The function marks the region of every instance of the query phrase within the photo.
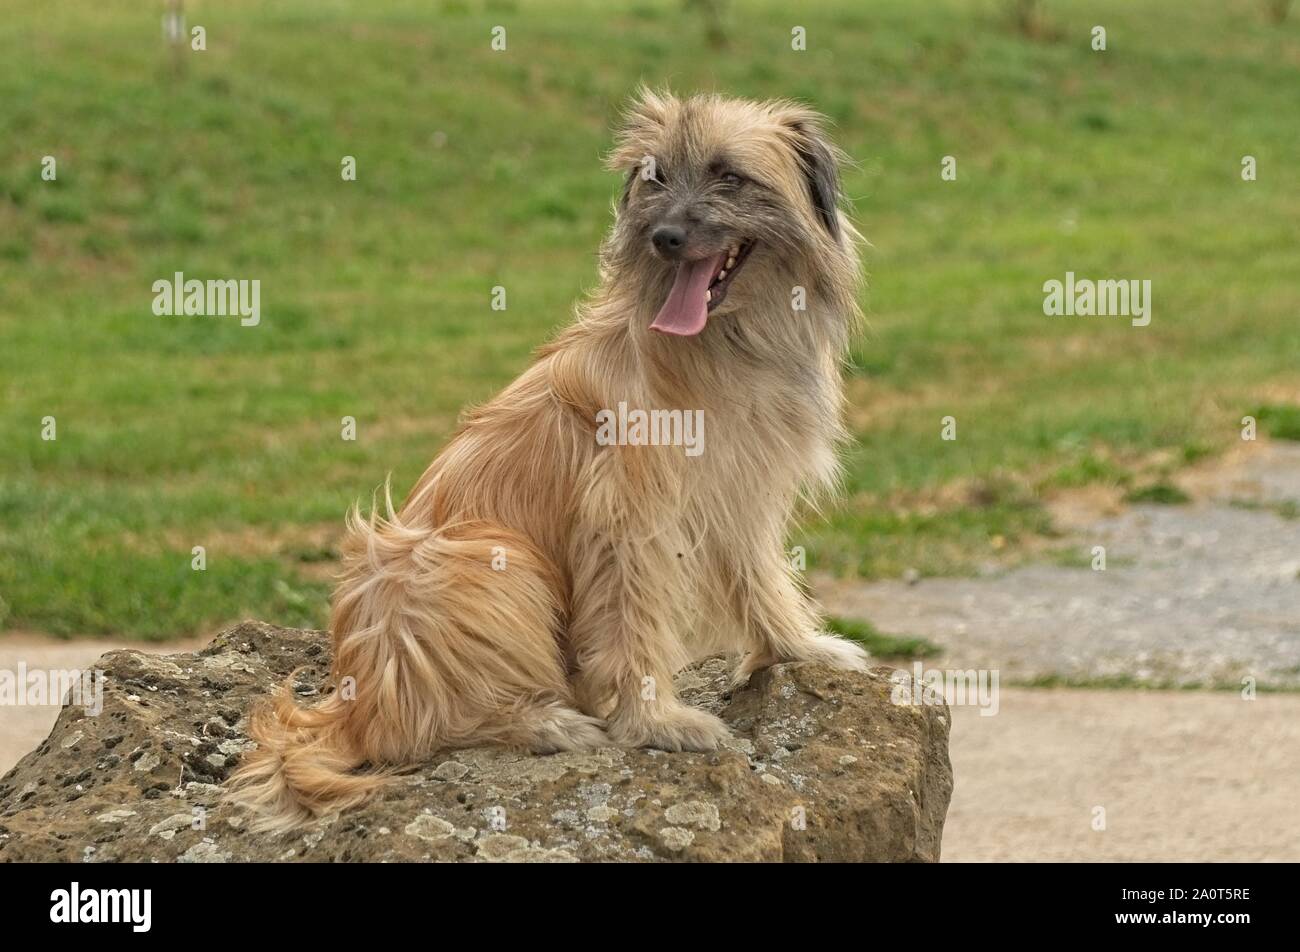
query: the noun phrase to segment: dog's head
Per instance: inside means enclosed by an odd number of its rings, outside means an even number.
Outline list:
[[[643,90],[631,107],[609,164],[626,175],[608,250],[618,272],[642,278],[642,288],[665,293],[652,327],[665,333],[686,336],[700,334],[710,317],[741,310],[747,305],[772,306],[774,294],[788,301],[795,284],[819,282],[825,269],[852,260],[852,229],[839,211],[841,155],[824,134],[821,116],[805,107],[786,101],[756,102],[707,95],[684,99]]]

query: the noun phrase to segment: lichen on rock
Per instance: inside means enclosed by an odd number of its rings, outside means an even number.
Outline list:
[[[676,679],[683,699],[719,714],[733,728],[734,738],[717,752],[683,753],[613,748],[539,756],[488,748],[442,752],[387,787],[371,803],[278,837],[251,833],[246,816],[222,801],[222,785],[249,746],[247,710],[298,667],[301,681],[316,695],[325,688],[329,657],[326,634],[247,622],[226,631],[198,653],[153,658],[131,650],[110,652],[98,663],[105,676],[103,711],[94,717],[78,706],[65,706],[48,739],[0,779],[0,861],[439,861],[496,862],[661,861],[936,861],[952,783],[945,707],[894,705],[888,668],[850,674],[811,664],[782,664],[755,674],[747,686],[731,690],[727,664],[715,657],[695,664]]]

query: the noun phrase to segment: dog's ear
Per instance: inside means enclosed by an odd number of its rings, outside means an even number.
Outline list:
[[[789,133],[791,143],[807,183],[810,199],[817,216],[832,237],[838,242],[841,237],[839,206],[841,197],[840,172],[843,156],[825,134],[823,118],[814,111],[795,104],[781,104],[777,116]]]
[[[626,206],[629,200],[633,184],[639,172],[639,168],[633,168],[627,172],[619,196],[618,205],[621,209]]]

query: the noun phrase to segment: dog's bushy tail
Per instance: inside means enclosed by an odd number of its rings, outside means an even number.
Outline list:
[[[393,779],[399,768],[438,748],[497,742],[541,751],[589,746],[604,740],[595,722],[572,709],[570,691],[555,633],[561,603],[554,570],[527,540],[503,527],[480,521],[441,526],[395,516],[388,498],[386,517],[363,518],[354,507],[342,553],[344,575],[334,595],[331,617],[334,693],[310,709],[295,703],[291,677],[272,702],[252,712],[248,734],[258,745],[231,780],[231,799],[256,813],[253,830],[284,831],[321,815],[359,805]],[[494,571],[495,560],[508,556],[509,571]]]
[[[291,676],[270,703],[258,706],[251,715],[248,734],[258,745],[231,780],[230,799],[255,814],[252,827],[255,831],[284,832],[323,814],[362,804],[391,778],[391,771],[356,772],[365,761],[347,735],[348,713],[337,693],[315,708],[302,708],[294,699]]]

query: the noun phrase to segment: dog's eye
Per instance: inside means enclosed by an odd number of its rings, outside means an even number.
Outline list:
[[[719,178],[722,184],[730,188],[735,188],[744,184],[745,180],[741,175],[729,172],[724,174]]]

